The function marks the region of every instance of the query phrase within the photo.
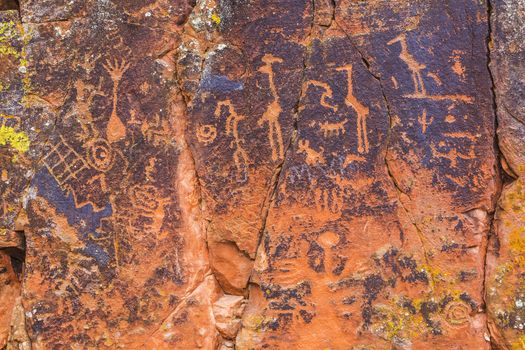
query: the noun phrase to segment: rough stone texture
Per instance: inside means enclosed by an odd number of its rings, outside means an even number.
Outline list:
[[[523,104],[525,100],[523,73],[525,3],[521,0],[394,1],[184,0],[37,0],[0,1],[0,300],[0,349],[382,349],[525,349],[524,229],[525,169]]]
[[[525,135],[525,81],[523,77],[525,73],[525,30],[521,24],[525,19],[525,5],[523,1],[508,0],[502,1],[493,1],[491,52],[491,69],[493,73],[498,119],[498,130],[499,144],[502,155],[502,164],[507,180],[500,197],[494,223],[494,235],[491,240],[491,248],[487,257],[487,278],[486,282],[487,294],[486,298],[489,323],[496,347],[503,349],[525,349],[525,286],[523,277],[525,265],[525,242],[524,238],[525,216],[524,200],[525,196],[524,178],[525,168],[525,156],[523,142]]]

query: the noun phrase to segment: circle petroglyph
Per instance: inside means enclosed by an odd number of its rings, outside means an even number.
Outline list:
[[[446,321],[453,326],[458,326],[463,325],[469,322],[470,316],[470,307],[462,302],[450,302],[446,307],[444,311]]]
[[[217,131],[215,126],[214,125],[206,124],[207,125],[202,125],[197,128],[197,132],[196,134],[198,141],[207,145],[213,142],[215,139],[217,135]]]
[[[91,143],[87,151],[87,160],[90,166],[97,170],[102,171],[106,171],[110,169],[112,165],[114,158],[114,154],[112,150],[111,146],[106,140],[102,139],[98,139]]]

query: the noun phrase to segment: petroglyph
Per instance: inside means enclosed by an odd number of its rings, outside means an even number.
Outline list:
[[[211,143],[216,139],[217,135],[217,131],[215,126],[210,124],[205,124],[207,125],[201,125],[197,127],[196,134],[198,141],[207,145]]]
[[[326,121],[319,124],[320,128],[323,133],[323,136],[326,138],[333,136],[339,136],[346,133],[345,126],[345,124],[349,121],[346,118],[340,122],[334,123],[330,123]]]
[[[344,202],[343,193],[340,188],[337,186],[333,188],[316,188],[314,191],[314,196],[317,210],[321,212],[325,211],[332,214],[339,213],[343,206]]]
[[[258,125],[261,126],[266,123],[268,124],[268,137],[272,152],[272,160],[275,161],[284,157],[284,147],[281,127],[279,121],[279,117],[282,111],[279,97],[274,80],[274,75],[273,64],[283,62],[283,60],[270,54],[265,54],[262,59],[265,64],[258,69],[261,73],[267,74],[269,82],[270,91],[273,97],[273,101],[268,105],[264,113],[258,121]]]
[[[426,89],[423,80],[422,74],[422,70],[426,68],[426,65],[419,63],[409,52],[406,38],[406,34],[401,34],[396,37],[388,42],[387,45],[392,45],[395,43],[399,43],[401,47],[401,51],[399,57],[408,67],[411,73],[414,87],[415,94],[419,94],[426,95]]]
[[[144,121],[141,126],[141,131],[147,141],[154,145],[158,147],[164,145],[169,145],[171,140],[171,131],[168,119],[162,119],[159,114],[155,114],[152,122]]]
[[[333,93],[332,89],[328,84],[315,80],[311,80],[306,83],[307,89],[309,88],[307,87],[313,86],[319,88],[323,90],[323,93],[321,94],[320,103],[322,106],[332,110],[335,112],[337,112],[338,107],[334,105],[327,101],[327,99],[332,99],[333,97]]]
[[[76,179],[78,174],[85,170],[89,169],[89,166],[85,159],[70,146],[62,136],[59,136],[60,141],[51,148],[44,158],[44,164],[50,173],[61,187],[65,186],[70,179]]]
[[[323,164],[325,163],[325,159],[323,156],[323,152],[324,150],[321,146],[320,151],[316,151],[309,146],[309,140],[299,140],[297,153],[304,153],[306,157],[306,163],[309,165]]]
[[[107,96],[101,89],[101,80],[97,87],[91,84],[78,80],[75,83],[76,96],[74,108],[71,108],[69,112],[64,117],[65,120],[70,119],[72,116],[80,124],[82,131],[76,135],[81,140],[85,141],[99,137],[99,131],[95,128],[94,123],[98,119],[93,116],[90,109],[93,104],[93,101],[96,96],[106,97]]]
[[[103,66],[109,74],[113,84],[112,98],[113,98],[112,112],[106,128],[106,137],[110,143],[116,142],[122,139],[126,136],[126,127],[119,116],[117,111],[118,105],[118,87],[124,73],[128,70],[130,66],[125,59],[119,60],[116,58],[112,60],[108,59]]]
[[[230,148],[235,149],[233,156],[236,166],[238,175],[242,176],[245,179],[247,175],[248,157],[246,152],[242,147],[244,140],[239,135],[239,122],[247,118],[246,117],[237,113],[232,103],[228,101],[220,101],[217,105],[214,114],[216,117],[220,117],[224,106],[227,112],[226,125],[225,127],[227,136],[233,137],[233,140],[230,144]]]
[[[423,108],[423,112],[421,116],[418,116],[418,121],[421,126],[422,132],[422,133],[426,133],[428,126],[431,125],[434,120],[434,118],[432,117],[427,118],[427,110]]]
[[[104,139],[97,139],[89,143],[87,150],[86,160],[89,165],[93,168],[99,171],[104,172],[108,170],[112,167],[114,160],[115,156],[111,145]]]
[[[369,151],[368,131],[367,126],[367,120],[369,113],[369,108],[358,101],[358,99],[354,96],[352,76],[353,76],[353,66],[349,64],[335,69],[346,73],[347,83],[347,94],[345,100],[345,104],[350,107],[354,109],[357,114],[357,128],[358,150],[359,153],[368,153]]]
[[[406,34],[402,34],[389,41],[386,45],[392,45],[396,43],[399,43],[401,47],[399,57],[407,66],[411,74],[414,86],[414,92],[403,96],[407,98],[418,99],[427,99],[435,101],[449,101],[456,102],[473,103],[474,99],[470,96],[459,94],[432,95],[427,93],[422,72],[427,68],[425,64],[419,63],[409,51],[407,41]],[[441,80],[437,74],[431,72],[427,72],[426,75],[432,78],[438,85],[442,84]]]

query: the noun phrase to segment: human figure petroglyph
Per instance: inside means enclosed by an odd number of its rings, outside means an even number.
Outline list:
[[[107,140],[111,143],[121,140],[126,136],[126,128],[121,119],[119,118],[117,110],[118,94],[118,88],[121,80],[124,73],[129,69],[130,65],[123,59],[120,63],[116,58],[112,61],[108,59],[103,66],[110,76],[113,82],[113,103],[112,112],[107,127],[106,132]]]
[[[416,94],[426,94],[426,91],[422,76],[421,71],[426,68],[426,65],[419,63],[409,52],[405,33],[400,35],[389,41],[387,45],[392,45],[398,41],[401,47],[401,51],[399,57],[408,67],[411,72],[412,78],[414,85],[414,89]]]
[[[358,101],[353,92],[353,83],[352,79],[353,75],[353,68],[352,63],[335,69],[338,71],[346,72],[347,76],[347,94],[345,98],[345,104],[355,110],[357,114],[357,127],[358,149],[358,153],[368,153],[369,149],[368,133],[367,126],[367,120],[369,113],[369,108]]]
[[[309,142],[309,140],[299,140],[297,153],[304,153],[306,157],[306,162],[308,165],[323,164],[325,163],[325,159],[323,156],[324,147],[320,147],[320,151],[316,151],[310,147]]]
[[[345,126],[344,128],[345,124],[349,121],[345,118],[343,121],[335,123],[324,122],[319,124],[320,128],[322,131],[325,138],[332,136],[339,136],[346,133]]]
[[[264,65],[257,70],[268,75],[270,91],[274,99],[267,107],[261,118],[258,121],[258,125],[261,126],[265,123],[268,123],[268,135],[269,141],[272,151],[272,160],[276,161],[276,160],[284,158],[284,147],[281,128],[279,121],[279,117],[282,110],[277,90],[275,85],[274,78],[273,63],[282,63],[283,60],[270,54],[265,54],[262,59]]]
[[[327,98],[333,98],[333,92],[331,88],[328,84],[315,80],[309,80],[306,85],[307,87],[312,86],[320,88],[325,91],[322,92],[320,102],[321,105],[334,111],[335,112],[338,110],[337,106],[330,104],[327,100]]]
[[[230,144],[230,148],[235,150],[233,155],[238,174],[246,175],[246,168],[248,164],[248,157],[242,146],[244,141],[239,135],[239,122],[246,119],[245,115],[240,115],[236,112],[232,103],[228,100],[218,102],[214,113],[215,117],[220,117],[224,106],[227,111],[227,115],[225,128],[227,137],[228,136],[235,138]]]
[[[96,96],[106,97],[107,96],[101,89],[101,81],[96,88],[94,85],[78,80],[74,82],[76,93],[75,108],[70,110],[63,118],[66,120],[74,116],[79,123],[82,130],[82,133],[76,135],[81,141],[86,141],[92,138],[98,138],[99,134],[97,129],[95,128],[94,123],[97,119],[91,113],[90,109]]]
[[[423,134],[424,133],[426,133],[426,131],[429,125],[431,125],[434,119],[433,117],[427,118],[427,110],[423,108],[423,112],[421,116],[418,116],[418,121],[421,126]]]

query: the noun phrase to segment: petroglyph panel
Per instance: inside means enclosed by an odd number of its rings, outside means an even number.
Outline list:
[[[28,59],[37,64],[30,73],[33,78],[31,94],[38,100],[57,95],[55,131],[47,139],[39,168],[31,179],[27,204],[29,224],[25,231],[27,249],[22,300],[26,313],[27,331],[34,346],[44,348],[180,347],[184,348],[213,347],[219,341],[212,317],[199,316],[211,312],[212,304],[220,295],[217,283],[208,276],[210,270],[203,232],[194,222],[200,220],[195,174],[183,133],[186,115],[184,102],[174,76],[174,50],[178,41],[177,35],[167,34],[183,28],[174,24],[158,29],[133,24],[135,14],[144,6],[134,5],[133,13],[121,12],[122,6],[108,6],[103,9],[88,1],[83,8],[85,17],[72,21],[28,24],[26,29],[31,35],[27,43]],[[156,17],[164,4],[148,5],[151,16]],[[77,48],[71,45],[76,42],[83,42]]]
[[[199,86],[189,105],[189,122],[187,132],[195,157],[196,166],[210,223],[206,224],[213,268],[220,284],[230,293],[241,295],[246,287],[264,222],[264,207],[269,199],[272,187],[293,137],[294,124],[297,116],[297,104],[302,88],[302,70],[306,49],[302,43],[306,38],[308,31],[307,25],[312,5],[277,1],[269,5],[257,1],[230,11],[224,8],[225,23],[221,33],[220,44],[211,44],[204,57]],[[266,14],[273,9],[278,18],[269,22]],[[232,261],[228,263],[222,258],[227,251]],[[189,44],[179,49],[186,55],[191,55],[186,51]],[[258,37],[268,37],[266,42],[256,42]],[[281,19],[283,27],[278,31],[274,30]],[[261,6],[265,6],[265,11],[256,11]],[[250,19],[244,16],[249,13]]]
[[[0,13],[0,348],[15,349],[320,349],[347,350],[524,348],[523,209],[523,30],[524,7],[520,0],[396,1],[180,0],[23,0]]]
[[[488,349],[483,308],[483,253],[486,249],[489,226],[488,212],[492,211],[497,188],[496,157],[493,143],[494,117],[491,107],[490,76],[485,62],[467,55],[472,50],[486,58],[485,40],[487,31],[486,8],[477,2],[461,1],[449,13],[445,4],[407,6],[402,4],[381,2],[366,4],[344,2],[336,8],[334,23],[320,38],[311,41],[298,122],[297,141],[284,165],[274,202],[270,210],[256,260],[250,298],[238,342],[243,349],[264,346],[280,348],[282,339],[295,346],[308,343],[314,348],[360,348],[420,347],[447,348],[451,342],[460,347]],[[408,29],[402,26],[407,16],[414,24]],[[318,336],[323,329],[330,329],[330,337]],[[388,24],[381,28],[375,26],[381,21]]]

